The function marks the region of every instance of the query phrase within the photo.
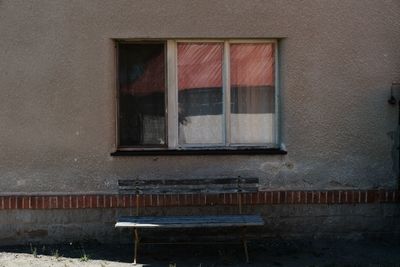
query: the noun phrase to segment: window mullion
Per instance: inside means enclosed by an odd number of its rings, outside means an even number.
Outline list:
[[[230,128],[230,97],[231,99],[230,90],[230,73],[229,46],[229,42],[225,40],[224,45],[224,49],[223,70],[224,70],[223,75],[223,101],[224,113],[225,115],[223,131],[224,131],[225,145],[228,146],[230,145],[230,135],[231,137]]]
[[[178,105],[177,100],[178,102],[177,96],[178,92],[177,85],[177,63],[176,42],[172,40],[167,40],[167,63],[168,89],[167,87],[168,95],[168,103],[167,107],[168,123],[168,145],[169,149],[178,147]]]
[[[275,62],[274,68],[275,74],[275,84],[274,82],[275,88],[275,119],[274,123],[275,131],[274,143],[276,144],[280,144],[281,140],[280,141],[279,127],[278,127],[280,119],[279,102],[280,104],[280,89],[279,78],[280,80],[278,69],[279,71],[279,57],[278,44],[275,40],[274,44]]]

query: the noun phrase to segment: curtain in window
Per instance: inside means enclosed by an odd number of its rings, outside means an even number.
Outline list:
[[[230,76],[231,104],[230,127],[231,143],[275,143],[275,131],[274,127],[275,113],[275,65],[274,44],[258,43],[249,44],[244,43],[240,44],[230,44]]]
[[[178,92],[179,114],[179,144],[218,144],[223,143],[223,113],[222,74],[223,43],[178,43]]]

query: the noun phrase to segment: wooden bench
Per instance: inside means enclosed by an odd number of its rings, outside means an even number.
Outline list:
[[[136,197],[136,216],[123,216],[119,218],[115,225],[116,228],[132,228],[134,232],[134,265],[137,261],[138,248],[140,241],[138,229],[143,228],[195,228],[228,227],[240,227],[242,231],[241,237],[247,263],[249,260],[246,236],[246,227],[255,226],[263,226],[264,222],[261,216],[257,214],[242,214],[242,197],[241,193],[258,191],[258,178],[239,178],[195,179],[157,180],[118,180],[119,194],[134,194]],[[238,213],[230,215],[200,215],[178,216],[151,216],[139,215],[139,196],[142,194],[193,194],[196,193],[208,194],[229,193],[237,193]]]

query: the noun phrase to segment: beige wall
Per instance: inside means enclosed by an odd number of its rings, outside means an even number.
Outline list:
[[[394,144],[391,137],[397,126],[397,108],[387,105],[390,86],[393,80],[400,80],[400,1],[353,0],[263,1],[236,0],[202,1],[93,1],[54,1],[2,0],[0,4],[0,189],[1,193],[22,192],[62,192],[115,191],[117,179],[139,175],[144,178],[166,178],[246,175],[259,176],[265,188],[280,189],[387,188],[394,187],[397,183],[393,169],[392,149]],[[280,38],[281,114],[281,139],[288,152],[287,156],[177,156],[113,157],[109,154],[115,150],[115,74],[113,38],[193,38]]]

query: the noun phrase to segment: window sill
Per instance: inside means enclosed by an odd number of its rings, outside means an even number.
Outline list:
[[[112,153],[111,152],[111,156],[146,156],[169,155],[286,155],[287,151],[277,148],[267,148],[245,147],[235,148],[230,149],[226,148],[220,149],[216,148],[208,149],[203,148],[199,149],[156,149],[126,150],[118,150]]]

